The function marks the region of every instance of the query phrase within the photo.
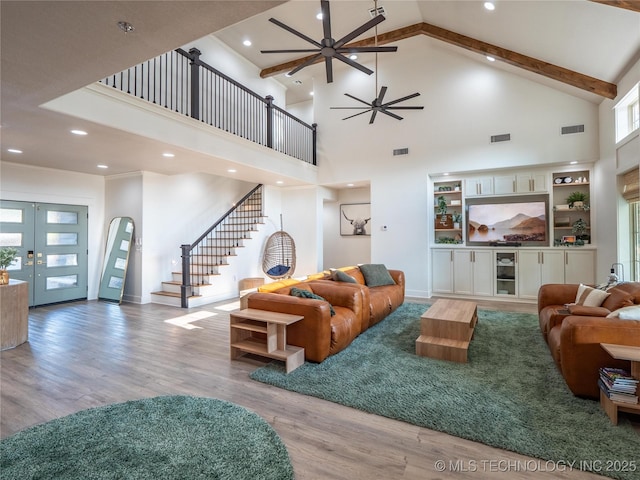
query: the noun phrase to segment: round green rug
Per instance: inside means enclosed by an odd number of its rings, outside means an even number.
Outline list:
[[[0,442],[0,468],[3,480],[18,479],[184,479],[294,479],[293,470],[286,448],[273,428],[258,415],[242,407],[217,399],[183,396],[164,396],[122,403],[86,410],[24,430]]]

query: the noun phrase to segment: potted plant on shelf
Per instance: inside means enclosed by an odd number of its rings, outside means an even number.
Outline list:
[[[587,225],[585,221],[580,218],[572,224],[572,231],[576,236],[576,240],[575,245],[584,245],[584,241],[583,236],[587,229]]]
[[[452,215],[453,227],[455,229],[460,229],[462,218],[461,214],[458,214],[460,213],[454,211]]]
[[[9,275],[7,269],[16,259],[18,256],[18,250],[13,247],[4,247],[0,249],[0,285],[5,285],[9,283]]]
[[[440,225],[440,228],[451,228],[450,221],[447,215],[447,202],[445,196],[441,195],[437,198],[438,206],[438,215],[440,216],[439,221],[436,219],[436,223]]]
[[[585,205],[588,200],[587,194],[579,191],[575,191],[570,193],[566,200],[570,208],[581,209],[585,209]]]

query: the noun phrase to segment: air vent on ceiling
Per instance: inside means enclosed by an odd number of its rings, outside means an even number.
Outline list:
[[[379,6],[376,8],[369,9],[369,13],[372,19],[378,15],[382,15],[386,17],[386,13],[384,8],[383,6]]]
[[[401,148],[399,149],[394,149],[393,151],[393,155],[395,156],[400,155],[404,155],[408,154],[408,148]]]
[[[561,134],[563,135],[579,133],[584,133],[584,125],[582,124],[580,125],[566,126],[561,128]]]
[[[511,139],[510,134],[501,134],[497,135],[492,135],[491,138],[491,143],[503,142],[512,140]]]

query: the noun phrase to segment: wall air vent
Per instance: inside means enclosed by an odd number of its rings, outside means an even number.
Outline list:
[[[563,135],[579,133],[584,133],[584,125],[582,124],[580,125],[566,126],[561,128],[561,134]]]
[[[491,138],[491,143],[505,142],[511,140],[510,134],[500,134],[498,135],[492,135]]]
[[[393,151],[393,155],[395,156],[400,155],[404,155],[408,154],[409,149],[407,148],[402,148],[398,149],[394,149]]]
[[[372,19],[378,15],[382,15],[386,17],[386,13],[384,8],[383,6],[379,6],[376,8],[369,9],[369,13]]]

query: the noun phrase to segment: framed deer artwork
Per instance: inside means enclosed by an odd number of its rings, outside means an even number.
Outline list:
[[[340,236],[370,236],[371,218],[371,207],[370,203],[359,203],[355,204],[340,204]]]

